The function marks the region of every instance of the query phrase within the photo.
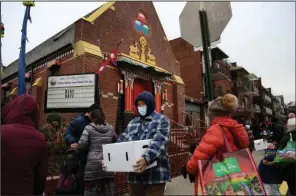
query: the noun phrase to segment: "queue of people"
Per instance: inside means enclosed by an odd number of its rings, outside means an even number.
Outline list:
[[[75,180],[75,185],[68,195],[83,195],[87,196],[104,195],[114,195],[114,179],[115,173],[106,171],[103,161],[102,145],[118,142],[124,142],[151,139],[148,149],[137,161],[134,166],[135,172],[128,173],[128,181],[129,195],[134,196],[142,195],[151,196],[160,196],[164,195],[166,183],[171,180],[168,150],[168,145],[170,134],[170,121],[165,115],[155,112],[155,104],[153,95],[148,92],[143,92],[135,99],[135,104],[138,114],[128,125],[124,133],[120,135],[116,134],[112,126],[106,121],[103,109],[97,104],[92,105],[87,112],[72,120],[64,135],[64,140],[76,153],[80,174]],[[21,95],[4,107],[2,111],[1,140],[1,155],[2,160],[1,177],[1,195],[42,195],[45,188],[48,162],[46,141],[44,136],[38,131],[37,122],[38,107],[35,99],[29,95]],[[238,104],[237,97],[231,94],[227,94],[210,102],[208,116],[210,120],[210,126],[197,146],[191,146],[191,155],[185,169],[184,173],[195,176],[195,192],[198,193],[198,160],[211,160],[214,155],[226,152],[230,149],[234,151],[249,148],[252,152],[254,136],[251,132],[259,127],[242,124],[230,117],[235,110]],[[272,126],[274,130],[273,142],[269,146],[265,156],[261,161],[258,169],[267,194],[279,195],[278,187],[283,180],[287,181],[291,195],[295,195],[295,162],[287,165],[283,168],[279,168],[273,163],[277,148],[286,145],[292,133],[294,142],[296,138],[295,115],[291,114],[287,124],[287,131],[274,120]],[[149,165],[156,161],[158,165],[146,170]],[[257,132],[255,138],[259,137]],[[61,175],[65,180],[65,175]]]

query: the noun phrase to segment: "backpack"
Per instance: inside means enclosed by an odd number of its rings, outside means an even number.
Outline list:
[[[72,149],[68,149],[70,150],[67,150],[64,157],[63,164],[61,167],[60,173],[57,186],[56,193],[58,195],[63,195],[63,193],[70,193],[75,191],[76,189],[76,187],[79,171],[81,167],[80,168],[80,163],[77,155],[77,151]]]

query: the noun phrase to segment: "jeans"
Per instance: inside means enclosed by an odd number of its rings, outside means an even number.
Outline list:
[[[279,187],[281,186],[278,184],[267,184],[263,183],[264,187],[265,190],[267,195],[274,195],[278,196],[282,195],[280,193]]]

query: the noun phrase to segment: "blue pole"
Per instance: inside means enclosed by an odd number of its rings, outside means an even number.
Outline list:
[[[18,67],[18,96],[28,93],[26,91],[25,77],[26,65],[25,57],[26,53],[27,29],[27,25],[28,21],[30,18],[30,6],[27,6],[25,12],[22,28],[21,47],[19,56]]]

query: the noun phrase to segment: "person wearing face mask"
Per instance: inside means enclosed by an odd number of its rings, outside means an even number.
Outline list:
[[[127,128],[123,134],[118,137],[118,142],[136,141],[139,140],[152,139],[146,152],[138,160],[135,164],[135,171],[128,174],[129,193],[131,196],[146,195],[155,195],[160,196],[164,195],[165,186],[166,182],[170,181],[170,167],[168,155],[168,144],[170,129],[170,121],[165,115],[155,112],[155,103],[153,95],[151,93],[144,91],[136,98],[135,103],[137,108],[138,116],[133,119],[128,125]],[[157,166],[145,170],[147,166],[155,161],[157,161]]]

